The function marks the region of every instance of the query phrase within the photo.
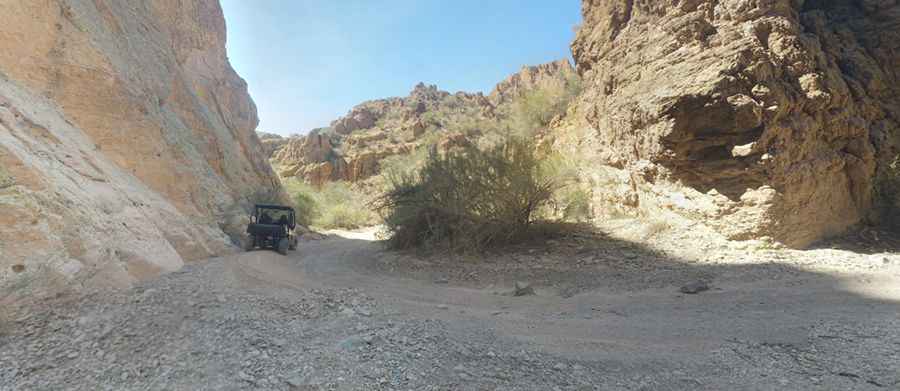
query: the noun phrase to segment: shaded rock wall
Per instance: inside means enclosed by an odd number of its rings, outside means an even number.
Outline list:
[[[258,120],[244,81],[232,70],[225,55],[225,23],[217,0],[88,1],[68,0],[13,0],[0,3],[0,160],[0,165],[9,178],[0,190],[0,297],[9,301],[73,287],[126,286],[139,279],[176,269],[184,262],[233,250],[233,238],[239,237],[245,207],[257,197],[281,197],[279,182],[268,164],[254,130]]]
[[[794,246],[804,246],[820,238],[840,232],[870,215],[876,201],[877,173],[887,159],[897,154],[900,114],[898,87],[900,50],[900,4],[892,0],[825,1],[770,0],[664,0],[651,2],[630,0],[584,0],[583,9],[584,23],[571,47],[585,87],[577,109],[592,129],[592,162],[619,171],[613,175],[622,179],[597,188],[598,198],[627,203],[646,214],[673,212],[694,220],[706,222],[733,239],[770,238]]]

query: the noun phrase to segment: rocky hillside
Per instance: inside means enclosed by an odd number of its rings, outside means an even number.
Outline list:
[[[624,204],[652,216],[679,216],[705,223],[734,239],[772,238],[792,246],[802,246],[839,232],[883,210],[877,205],[892,202],[881,186],[898,154],[900,136],[900,2],[894,0],[822,1],[668,0],[652,2],[609,0],[584,0],[583,9],[584,23],[571,48],[585,87],[577,109],[590,128],[578,145],[590,145],[588,157],[595,169],[585,173],[597,184],[594,197],[598,205]]]
[[[0,26],[0,211],[0,306],[74,287],[127,286],[135,281],[181,267],[184,262],[232,251],[234,242],[227,234],[238,235],[244,207],[258,197],[280,197],[280,183],[266,160],[254,130],[258,122],[255,107],[242,80],[229,65],[225,51],[225,22],[217,0],[83,1],[50,1],[13,0],[0,3],[4,21]]]
[[[272,157],[276,151],[289,142],[287,138],[281,136],[281,135],[270,133],[265,132],[257,131],[257,134],[261,142],[265,156],[268,158]]]
[[[347,115],[332,122],[329,128],[315,130],[303,137],[294,138],[274,152],[273,161],[280,169],[280,175],[287,177],[299,177],[317,185],[327,181],[358,181],[377,174],[384,159],[393,156],[409,154],[424,145],[450,146],[469,141],[499,127],[512,116],[516,100],[530,92],[541,90],[564,91],[577,85],[577,77],[571,64],[566,60],[556,62],[525,68],[497,85],[490,94],[457,92],[452,94],[421,83],[415,87],[407,97],[396,97],[365,102],[353,108]]]

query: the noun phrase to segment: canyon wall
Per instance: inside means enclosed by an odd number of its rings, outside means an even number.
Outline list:
[[[627,205],[631,210],[650,215],[672,214],[709,225],[732,239],[771,239],[797,248],[842,231],[862,221],[890,218],[879,205],[892,202],[880,183],[898,154],[900,120],[900,2],[893,0],[659,0],[584,0],[584,21],[571,48],[585,89],[575,109],[589,130],[581,141],[590,145],[588,175],[595,184],[595,202],[606,205]]]
[[[316,185],[331,181],[362,181],[379,173],[384,160],[396,156],[408,155],[424,146],[435,145],[444,148],[476,140],[488,133],[503,132],[508,123],[517,100],[530,93],[541,91],[562,94],[578,83],[578,77],[568,59],[523,68],[496,85],[490,94],[460,92],[452,93],[421,83],[415,86],[408,96],[381,99],[364,102],[356,106],[345,116],[337,119],[327,128],[314,130],[305,136],[292,138],[286,143],[280,141],[272,157],[282,176],[299,178]],[[548,96],[540,102],[551,102],[558,96]]]
[[[0,159],[0,306],[24,299],[36,299],[62,290],[109,286],[119,287],[181,267],[184,262],[233,251],[242,231],[246,207],[255,200],[282,198],[280,183],[269,165],[254,130],[259,120],[245,83],[232,69],[225,54],[225,22],[217,0],[150,0],[146,1],[76,0],[8,0],[0,3]]]

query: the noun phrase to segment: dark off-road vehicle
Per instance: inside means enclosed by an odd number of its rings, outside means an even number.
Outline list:
[[[257,204],[251,217],[251,221],[247,228],[249,239],[247,246],[248,251],[258,248],[266,248],[273,249],[285,256],[288,250],[296,250],[297,239],[294,234],[295,222],[295,214],[294,209],[286,206]]]

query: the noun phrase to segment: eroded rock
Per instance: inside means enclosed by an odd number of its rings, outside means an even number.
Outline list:
[[[704,223],[733,239],[770,238],[799,248],[821,238],[838,233],[870,216],[878,200],[873,193],[884,167],[897,156],[900,137],[900,74],[900,5],[895,1],[818,1],[670,0],[647,2],[608,0],[583,1],[584,23],[571,47],[585,88],[577,109],[592,130],[583,140],[594,148],[588,158],[610,169],[596,169],[589,173],[605,185],[596,188],[595,201],[627,206],[642,213],[673,214]]]
[[[434,146],[443,151],[465,144],[486,131],[485,126],[499,127],[502,120],[507,116],[514,101],[532,90],[555,87],[564,88],[577,81],[578,77],[568,60],[560,61],[524,68],[497,85],[489,96],[478,93],[457,92],[452,94],[433,85],[417,84],[408,96],[382,99],[365,102],[353,108],[347,115],[332,122],[329,128],[315,130],[305,137],[293,138],[274,153],[272,162],[281,167],[280,174],[285,177],[298,177],[317,185],[331,181],[359,182],[378,174],[384,160],[391,157],[408,155],[418,148]]]
[[[258,120],[245,83],[230,67],[225,52],[225,22],[216,0],[105,2],[12,0],[0,4],[4,20],[0,27],[0,211],[0,307],[23,298],[33,299],[72,287],[128,286],[137,280],[180,268],[183,262],[233,251],[233,239],[243,230],[229,216],[244,214],[244,208],[260,195],[280,196],[280,185],[266,159],[254,130]],[[22,272],[14,272],[12,265],[23,265]]]

